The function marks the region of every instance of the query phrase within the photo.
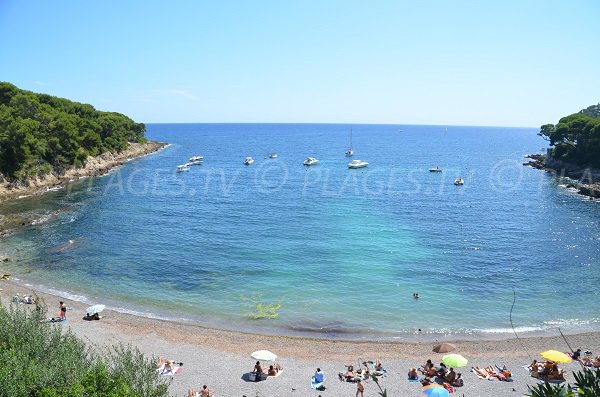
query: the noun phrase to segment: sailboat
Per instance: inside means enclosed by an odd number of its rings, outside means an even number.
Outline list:
[[[352,147],[352,130],[351,128],[350,139],[351,143],[349,148],[345,151],[345,156],[348,157],[352,157],[354,153]]]

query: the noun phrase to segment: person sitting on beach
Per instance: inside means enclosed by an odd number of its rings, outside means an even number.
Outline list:
[[[447,368],[445,364],[444,363],[440,363],[440,365],[437,369],[436,371],[436,375],[441,378],[445,378],[447,372]]]
[[[416,368],[411,368],[408,373],[408,379],[411,380],[418,380],[419,378],[419,376],[417,372]]]
[[[456,375],[456,379],[450,384],[455,387],[460,387],[464,386],[464,382],[461,373],[459,373]]]
[[[452,384],[456,378],[456,373],[455,373],[453,368],[450,368],[449,371],[444,378],[446,382]]]
[[[581,354],[581,349],[577,349],[576,351],[570,354],[570,356],[572,359],[572,360],[581,362],[580,358]]]
[[[549,380],[553,380],[562,379],[563,375],[562,372],[563,371],[559,369],[557,364],[555,363],[554,363],[548,375],[547,379]]]
[[[313,377],[314,379],[314,383],[323,383],[325,379],[325,375],[324,374],[319,367],[317,369]]]
[[[278,370],[272,365],[270,365],[268,370],[267,375],[273,377],[273,376],[277,376],[278,372]]]
[[[380,372],[385,372],[382,365],[381,361],[378,359],[376,360],[375,371]]]
[[[344,373],[344,377],[347,382],[354,382],[355,380],[355,374],[353,370],[353,366],[350,366],[346,372]]]
[[[435,377],[437,373],[437,371],[433,364],[434,363],[430,363],[426,373],[427,378],[428,377]]]
[[[424,365],[419,369],[423,374],[426,374],[428,369],[429,369],[430,365],[431,363],[432,365],[432,360],[430,359],[428,359]]]
[[[366,380],[370,379],[371,375],[371,373],[369,368],[366,364],[365,366],[365,369],[363,371],[363,378]]]
[[[199,391],[197,391],[193,389],[189,389],[188,392],[188,397],[210,397],[211,395],[209,390],[207,387],[207,385],[203,385],[203,388]]]
[[[551,371],[554,363],[551,361],[546,361],[543,365],[543,367],[541,371],[540,372],[540,377],[543,378],[547,378]]]
[[[26,304],[33,304],[35,302],[32,296],[23,296],[22,302]]]
[[[424,378],[420,381],[422,385],[423,386],[427,386],[431,384],[431,382],[428,378]]]
[[[263,371],[262,367],[259,361],[257,361],[254,367],[254,368],[253,372],[257,375],[257,379],[258,379],[258,375],[260,375],[264,372]]]

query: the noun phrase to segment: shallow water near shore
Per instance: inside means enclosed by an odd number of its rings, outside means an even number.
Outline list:
[[[354,338],[394,338],[417,334],[491,338],[513,334],[509,318],[515,289],[516,299],[511,318],[520,333],[551,333],[558,327],[567,332],[582,332],[600,329],[600,302],[597,284],[600,279],[600,205],[561,187],[560,179],[521,165],[525,154],[538,153],[545,144],[534,129],[422,126],[354,125],[352,135],[355,158],[370,162],[367,168],[349,171],[344,151],[350,142],[350,125],[206,124],[148,124],[148,138],[173,144],[159,153],[132,161],[102,178],[89,178],[55,192],[2,204],[0,213],[27,212],[40,222],[0,242],[0,254],[15,258],[4,267],[26,282],[57,293],[133,313],[205,324],[211,326],[271,333]],[[204,164],[178,174],[174,168],[194,155],[204,155]],[[301,164],[308,155],[319,158],[319,165],[308,168]],[[269,314],[269,304],[278,318],[256,320],[249,317]],[[254,166],[243,166],[245,156],[255,157]],[[464,186],[452,185],[458,174],[466,181]],[[280,155],[275,159],[263,158],[272,151]],[[435,165],[443,169],[443,173],[429,173]]]

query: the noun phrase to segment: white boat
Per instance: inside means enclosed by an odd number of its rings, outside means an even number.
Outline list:
[[[430,167],[429,172],[442,172],[442,169],[436,166],[435,168],[431,168]]]
[[[177,172],[185,172],[190,170],[190,168],[186,165],[180,165],[176,167]]]
[[[248,165],[252,165],[254,163],[254,159],[251,157],[246,157],[244,161],[244,164],[248,166]]]
[[[345,156],[348,157],[352,157],[354,154],[352,147],[352,130],[351,128],[350,139],[350,146],[345,152]]]
[[[185,164],[187,166],[202,165],[203,163],[203,161],[195,160],[197,161],[191,161]]]
[[[192,156],[188,161],[191,163],[195,163],[197,162],[202,163],[203,161],[203,156]]]
[[[274,159],[278,157],[278,154],[276,153],[272,153],[267,156],[271,159]]]
[[[354,160],[348,164],[348,168],[354,169],[363,168],[367,166],[368,166],[369,163],[361,160]]]
[[[319,160],[313,157],[309,157],[305,159],[303,163],[306,166],[310,166],[318,164]]]
[[[461,186],[459,185],[464,185],[464,181],[460,176],[456,178],[454,182],[454,185]]]

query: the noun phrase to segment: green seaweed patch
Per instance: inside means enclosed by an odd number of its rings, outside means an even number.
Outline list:
[[[245,303],[242,305],[247,307],[252,312],[247,315],[248,318],[257,320],[262,319],[274,319],[279,317],[279,311],[282,306],[282,303],[271,303],[265,302],[263,293],[259,293],[255,294],[245,295],[240,295],[240,300]]]
[[[275,304],[271,303],[267,304],[261,303],[257,303],[255,309],[255,311],[247,315],[251,319],[274,319],[280,317],[278,312],[282,305],[281,303]]]

